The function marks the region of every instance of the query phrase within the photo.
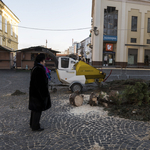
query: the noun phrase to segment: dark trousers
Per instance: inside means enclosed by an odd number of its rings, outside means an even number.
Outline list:
[[[40,128],[40,122],[39,124],[40,120],[40,119],[42,112],[39,112],[31,111],[30,124],[30,128],[31,126],[32,130],[36,130]]]

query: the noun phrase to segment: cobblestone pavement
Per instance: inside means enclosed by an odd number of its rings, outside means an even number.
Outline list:
[[[30,112],[28,109],[28,92],[30,73],[27,71],[8,71],[4,71],[0,71],[0,150],[150,150],[150,142],[149,138],[150,128],[148,122],[133,121],[121,118],[115,117],[109,117],[102,107],[91,107],[86,104],[88,94],[95,86],[87,88],[84,91],[86,100],[84,102],[83,106],[77,107],[70,106],[68,98],[70,93],[67,87],[58,88],[58,91],[55,93],[51,92],[52,108],[42,113],[41,121],[41,125],[46,129],[41,132],[34,132],[30,130],[29,123]],[[10,96],[15,90],[19,90],[26,93],[25,95],[15,96]]]

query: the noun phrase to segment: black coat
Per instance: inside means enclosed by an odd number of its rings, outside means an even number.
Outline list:
[[[48,88],[48,79],[46,75],[46,73],[44,67],[40,64],[36,64],[33,68],[31,72],[30,86],[29,89],[29,109],[35,111],[43,111],[49,109],[51,107],[51,103],[50,94]]]

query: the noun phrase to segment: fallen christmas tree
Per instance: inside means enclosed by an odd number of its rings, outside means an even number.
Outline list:
[[[150,94],[149,85],[146,83],[142,81],[143,82],[136,82],[133,84],[126,85],[125,89],[123,89],[118,92],[111,91],[108,93],[108,97],[106,102],[108,105],[109,106],[104,109],[105,110],[109,112],[108,115],[113,116],[118,116],[124,118],[135,120],[145,121],[149,121],[150,115],[150,108],[149,110],[150,104]],[[100,99],[103,101],[104,98]],[[108,100],[108,104],[107,102]]]

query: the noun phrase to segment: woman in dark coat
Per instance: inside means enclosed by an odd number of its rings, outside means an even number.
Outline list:
[[[45,56],[44,54],[40,54],[36,57],[35,61],[33,69],[32,67],[30,83],[29,94],[29,110],[31,110],[30,127],[31,127],[33,131],[40,131],[44,130],[44,129],[40,127],[40,119],[42,112],[50,108],[51,106],[51,101],[49,92],[48,87],[48,79],[46,75],[46,72],[44,67],[45,63]]]

